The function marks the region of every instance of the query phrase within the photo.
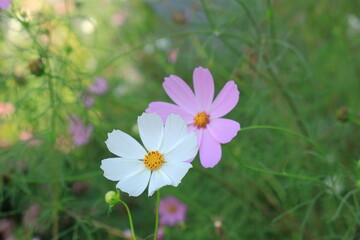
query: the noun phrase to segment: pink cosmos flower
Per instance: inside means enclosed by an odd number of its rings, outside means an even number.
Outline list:
[[[95,77],[93,82],[92,85],[89,86],[89,92],[90,92],[96,95],[101,95],[105,94],[108,90],[108,83],[106,79],[99,77]]]
[[[15,111],[15,109],[14,105],[8,102],[1,102],[0,105],[0,118],[2,119],[7,117],[8,116],[12,115]]]
[[[69,119],[69,131],[72,135],[73,141],[76,146],[81,146],[87,143],[89,140],[93,130],[93,128],[91,125],[85,126],[83,122],[79,117],[75,115],[71,115]]]
[[[187,123],[189,129],[197,134],[198,140],[200,159],[201,165],[207,168],[213,167],[220,161],[222,153],[221,148],[221,144],[230,142],[237,134],[240,129],[240,124],[233,120],[221,118],[231,111],[236,105],[239,99],[240,94],[234,81],[227,82],[214,101],[214,83],[213,78],[209,70],[198,66],[193,73],[193,82],[195,93],[192,90],[182,79],[174,75],[167,77],[163,83],[163,87],[168,95],[176,104],[161,102],[152,102],[146,110],[149,113],[156,113],[161,116],[164,120],[168,115],[172,113],[180,115]]]
[[[6,10],[9,6],[11,2],[11,0],[0,0],[0,9]]]
[[[187,210],[187,206],[176,198],[172,196],[168,196],[160,200],[159,211],[160,220],[159,221],[160,225],[163,225],[174,226],[178,223],[181,223],[185,221],[186,214]]]

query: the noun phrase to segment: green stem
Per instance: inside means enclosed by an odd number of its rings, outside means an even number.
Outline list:
[[[306,181],[315,183],[320,185],[328,189],[329,187],[321,181],[315,178],[310,177],[306,176],[293,174],[284,172],[278,172],[270,170],[267,170],[255,167],[248,165],[242,161],[237,161],[240,165],[253,171],[259,172],[261,173],[274,175],[292,178]],[[244,128],[240,131],[246,131],[254,129],[269,129],[281,131],[301,138],[319,151],[323,156],[325,154],[324,153],[316,143],[311,139],[298,133],[284,128],[273,126],[259,125],[261,126],[253,126]],[[233,151],[229,151],[233,157],[235,159],[237,158],[236,157]]]
[[[158,229],[159,211],[160,195],[160,190],[158,190],[157,193],[156,208],[156,214],[155,225],[154,236],[154,240],[158,239],[157,238]]]
[[[360,125],[360,120],[353,118],[349,118],[349,121],[357,125]]]
[[[267,170],[255,167],[248,165],[242,161],[237,161],[240,165],[244,167],[253,171],[259,172],[261,173],[274,175],[279,176],[287,177],[305,181],[312,182],[320,185],[327,189],[329,189],[329,186],[325,184],[321,181],[315,178],[310,177],[306,176],[293,174],[284,172],[278,172],[270,170]],[[234,154],[232,153],[234,157],[235,158]]]
[[[135,240],[136,240],[136,237],[134,229],[132,217],[131,212],[129,208],[125,202],[121,200],[118,201],[125,207],[125,208],[127,212],[129,220],[130,227],[132,235],[132,239]]]
[[[269,129],[284,132],[294,136],[300,137],[301,138],[306,142],[313,147],[323,156],[325,155],[324,151],[310,138],[299,133],[288,129],[275,126],[261,125],[257,125],[259,126],[253,126],[242,128],[241,131],[242,132],[254,129]]]

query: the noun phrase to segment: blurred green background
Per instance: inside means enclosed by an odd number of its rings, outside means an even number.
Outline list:
[[[164,239],[327,239],[360,239],[359,165],[360,153],[360,0],[306,0],[298,1],[276,0],[204,0],[200,1],[150,0],[14,0],[7,11],[0,11],[0,237],[6,239],[1,231],[4,222],[10,223],[11,235],[17,239],[31,239],[37,236],[43,239],[122,239],[122,231],[129,228],[126,212],[123,207],[118,206],[109,214],[104,198],[106,192],[115,188],[115,183],[104,178],[100,165],[101,160],[112,156],[104,144],[108,132],[118,128],[138,138],[136,120],[152,101],[170,101],[161,85],[164,78],[171,74],[179,76],[192,86],[192,73],[195,67],[202,66],[211,71],[215,80],[216,94],[228,80],[235,80],[241,93],[239,104],[227,117],[240,122],[243,129],[231,143],[223,145],[223,158],[213,169],[203,169],[196,157],[192,168],[177,188],[169,187],[162,188],[162,196],[173,195],[189,206],[185,225],[166,229]],[[151,239],[154,223],[155,196],[149,198],[144,194],[137,198],[130,198],[123,192],[122,197],[131,208],[137,233],[142,239]],[[76,145],[69,130],[69,117],[75,115],[93,129],[88,142],[80,146]],[[88,90],[96,76],[108,80],[108,91],[102,95],[90,94]],[[95,103],[90,108],[83,99],[90,95]]]

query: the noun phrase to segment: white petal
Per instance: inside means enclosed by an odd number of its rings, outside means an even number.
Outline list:
[[[171,179],[160,169],[153,171],[150,180],[148,192],[148,196],[152,196],[154,192],[162,187],[167,185],[171,185],[172,182]]]
[[[142,161],[138,160],[131,159],[117,158],[110,158],[102,160],[102,163],[100,167],[104,172],[104,176],[109,180],[118,181],[128,175],[138,171],[138,170],[143,168],[144,164]]]
[[[144,191],[149,182],[151,171],[144,166],[146,165],[143,165],[143,169],[141,169],[138,171],[123,178],[116,186],[118,188],[122,191],[128,193],[130,197],[131,196],[137,197],[138,196]]]
[[[163,122],[160,116],[154,113],[143,113],[142,115],[138,117],[138,126],[141,139],[144,145],[148,151],[158,150],[162,141],[163,136],[164,132],[164,127]]]
[[[108,138],[105,142],[109,150],[109,151],[118,156],[123,157],[129,159],[143,159],[146,154],[146,152],[144,148],[133,138],[127,134],[119,130],[114,130],[112,131],[114,132],[108,133]]]
[[[190,159],[195,157],[198,151],[197,137],[196,136],[194,132],[191,132],[184,137],[176,147],[169,152],[165,153],[164,152],[165,162],[183,161],[186,161]]]
[[[166,124],[165,122],[164,136],[159,151],[165,153],[163,152],[168,152],[174,148],[179,143],[181,139],[185,137],[188,132],[188,129],[186,123],[181,117],[181,116],[173,114],[170,114],[167,119]]]
[[[179,183],[181,183],[182,178],[183,178],[190,168],[192,168],[192,166],[190,163],[186,162],[172,162],[168,163],[164,163],[161,167],[161,170],[170,178],[173,186],[177,187]]]

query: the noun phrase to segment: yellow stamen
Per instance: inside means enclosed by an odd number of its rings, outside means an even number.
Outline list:
[[[198,128],[205,128],[208,123],[210,122],[209,119],[209,115],[204,112],[200,112],[202,113],[199,113],[195,116],[194,121],[194,125]]]
[[[160,167],[164,162],[164,158],[162,154],[157,151],[151,151],[147,153],[144,158],[144,163],[147,168],[151,170],[156,170],[160,168]]]

